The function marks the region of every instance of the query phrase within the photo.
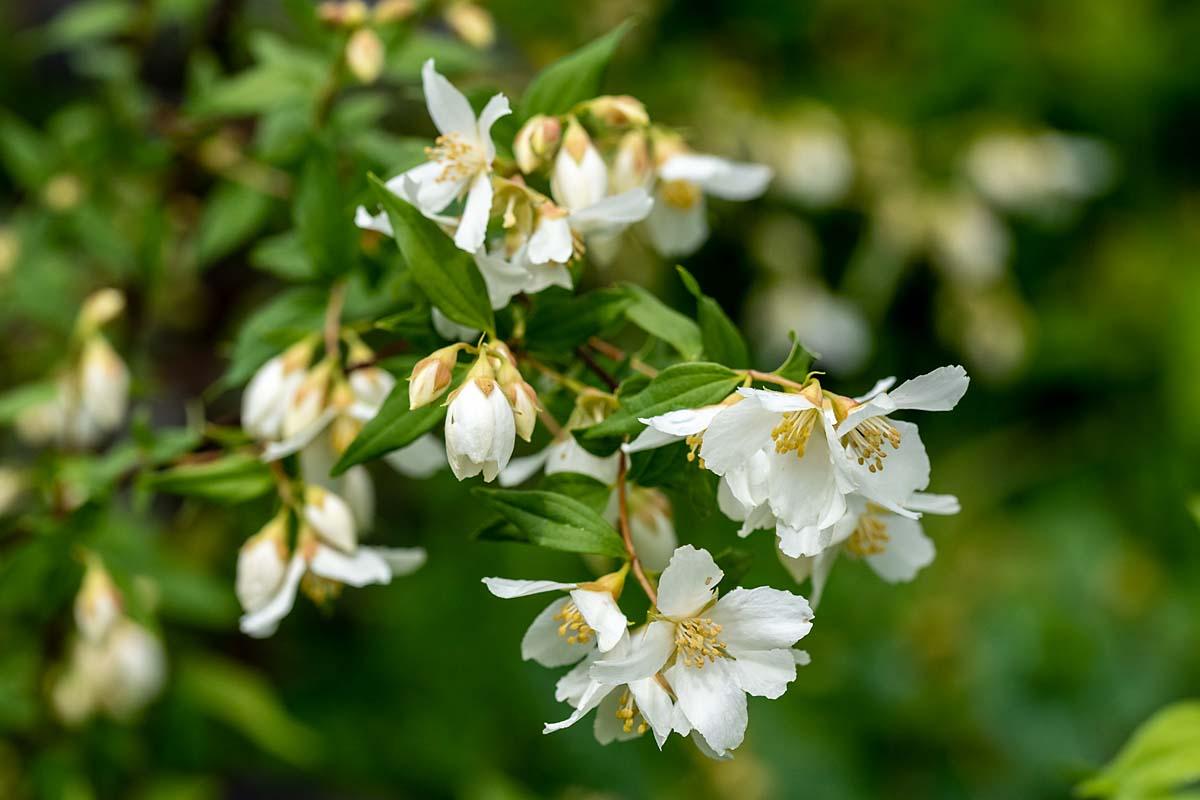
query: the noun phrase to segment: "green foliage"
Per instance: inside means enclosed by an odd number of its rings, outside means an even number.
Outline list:
[[[1126,800],[1189,798],[1194,796],[1195,785],[1200,781],[1200,701],[1180,701],[1157,712],[1137,729],[1113,761],[1094,776],[1076,787],[1080,797],[1099,797]]]
[[[578,103],[600,94],[600,86],[605,70],[621,40],[633,24],[632,20],[626,20],[612,30],[588,44],[548,66],[532,79],[527,87],[517,110],[518,119],[523,121],[537,114],[555,115],[567,113]]]
[[[786,359],[774,372],[781,377],[797,382],[803,382],[807,377],[811,369],[815,356],[807,351],[793,332],[789,335],[793,344]]]
[[[703,337],[699,326],[689,318],[668,306],[647,290],[632,283],[624,287],[632,296],[632,301],[625,311],[627,318],[644,331],[670,344],[687,360],[695,360],[700,358],[704,350]]]
[[[384,208],[392,225],[397,245],[413,278],[434,305],[450,319],[463,325],[494,333],[495,322],[486,287],[470,255],[458,249],[450,239],[414,207],[396,197],[378,178],[372,175],[370,180],[375,200]]]
[[[263,495],[275,488],[274,480],[267,465],[253,455],[233,453],[208,461],[191,464],[185,464],[160,472],[144,474],[141,485],[148,490],[191,497],[215,503],[239,504]]]
[[[701,334],[704,356],[710,360],[736,368],[747,368],[751,366],[748,348],[741,333],[716,300],[704,294],[693,276],[681,266],[676,266],[678,273],[688,291],[697,299],[697,319]]]
[[[332,470],[333,475],[339,475],[352,466],[379,457],[408,445],[440,423],[445,416],[446,408],[439,400],[411,411],[408,390],[408,381],[402,380],[396,384],[379,411],[364,427],[343,454]]]
[[[620,321],[634,297],[623,288],[600,289],[579,295],[544,292],[539,295],[535,306],[527,321],[526,334],[529,349],[535,352],[557,355],[569,352],[592,336],[604,334]]]
[[[310,151],[301,172],[294,208],[294,222],[301,242],[316,272],[326,278],[336,278],[353,271],[357,256],[357,231],[353,225],[353,210],[346,202],[347,194],[340,185],[337,173],[336,157],[333,151],[323,144],[315,144]]]
[[[501,490],[478,488],[472,491],[513,527],[489,527],[479,534],[482,539],[511,539],[555,550],[619,557],[624,557],[625,551],[620,536],[597,512],[581,501],[555,491],[537,490]]]

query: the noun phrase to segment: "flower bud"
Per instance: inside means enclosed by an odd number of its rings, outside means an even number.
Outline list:
[[[340,24],[349,28],[354,28],[362,25],[367,21],[369,14],[369,10],[366,4],[363,0],[346,0],[341,3],[340,20]]]
[[[113,431],[121,424],[127,410],[130,379],[129,372],[123,361],[103,337],[97,334],[88,339],[84,347],[80,367],[80,413],[88,415],[93,426],[101,433]]]
[[[424,406],[440,398],[450,385],[453,375],[453,370],[457,362],[457,354],[464,347],[461,342],[437,350],[416,364],[409,378],[409,388],[410,410]]]
[[[285,439],[291,437],[307,428],[318,420],[325,408],[334,366],[332,360],[326,359],[308,371],[303,380],[292,396],[285,410],[282,422],[281,433]]]
[[[632,130],[623,135],[617,147],[611,172],[611,192],[618,194],[637,188],[645,188],[653,181],[654,175],[646,133],[641,130]]]
[[[96,291],[84,301],[77,319],[77,328],[81,336],[88,336],[121,314],[125,307],[125,297],[119,290],[109,288]]]
[[[52,177],[43,188],[42,196],[45,203],[52,211],[59,212],[69,211],[77,206],[83,198],[84,189],[81,181],[76,175],[68,173],[61,173]]]
[[[287,511],[282,511],[245,542],[239,551],[235,584],[237,598],[246,612],[251,613],[263,608],[275,596],[285,577],[289,556],[286,538],[287,530]]]
[[[104,638],[121,616],[122,602],[120,592],[98,558],[90,556],[80,589],[76,596],[74,606],[74,614],[77,627],[87,641],[97,642]]]
[[[160,639],[144,627],[126,618],[117,625],[105,647],[105,663],[101,673],[106,676],[105,689],[98,699],[108,713],[118,720],[126,719],[144,708],[160,691],[165,680],[166,666],[165,652]]]
[[[515,358],[505,344],[499,343],[489,348],[501,356],[501,364],[497,373],[497,380],[512,408],[516,432],[524,441],[530,441],[537,420],[538,400],[536,392],[531,385],[527,383],[515,365]]]
[[[607,194],[607,169],[602,158],[585,129],[575,118],[571,117],[555,162],[551,183],[552,194],[557,203],[571,211],[577,211],[592,205],[602,199]]]
[[[350,71],[360,83],[369,84],[378,79],[384,66],[385,52],[383,44],[376,32],[369,28],[361,28],[353,33],[347,42],[345,50],[345,59]]]
[[[593,581],[578,583],[578,588],[590,591],[599,591],[608,592],[615,599],[619,599],[624,587],[625,579],[629,570],[629,564],[625,563],[617,570],[602,576]]]
[[[522,127],[515,138],[513,148],[518,166],[524,173],[533,173],[553,157],[559,145],[562,133],[562,127],[558,118],[539,114],[529,119]]]
[[[491,14],[485,9],[475,3],[464,0],[456,0],[447,7],[444,13],[444,19],[457,36],[471,46],[481,50],[489,48],[495,42],[495,26]]]
[[[445,424],[445,432],[447,456],[452,471],[459,480],[482,473],[486,482],[491,482],[508,463],[515,443],[516,432],[514,415],[508,399],[497,383],[485,351],[473,367],[466,380],[451,396]]]
[[[330,545],[349,553],[353,553],[357,546],[357,528],[352,510],[342,498],[318,485],[310,485],[306,487],[304,495],[304,518],[320,538]]]
[[[241,419],[244,430],[258,439],[267,440],[278,439],[282,434],[284,417],[304,379],[306,370],[315,346],[311,340],[305,340],[291,347],[281,355],[269,360],[254,374],[243,395]]]
[[[595,98],[587,103],[587,107],[594,117],[605,125],[616,127],[641,126],[649,124],[649,117],[642,102],[629,95],[606,95]]]
[[[411,17],[417,10],[415,0],[382,0],[374,6],[373,15],[374,21],[379,24],[385,24],[403,21]]]

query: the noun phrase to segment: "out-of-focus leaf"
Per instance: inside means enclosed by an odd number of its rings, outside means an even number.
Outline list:
[[[303,168],[294,205],[294,220],[299,237],[317,273],[329,277],[336,277],[351,271],[359,251],[356,242],[357,230],[353,224],[353,212],[344,202],[345,194],[338,180],[334,152],[321,144],[312,148]]]
[[[518,107],[518,117],[523,121],[537,114],[557,115],[565,113],[578,103],[600,94],[600,86],[603,75],[620,41],[633,24],[631,20],[626,20],[612,30],[572,53],[549,65],[531,80]]]
[[[621,557],[626,554],[619,535],[599,514],[583,502],[556,492],[537,490],[520,491],[477,488],[473,492],[501,515],[521,535],[519,541],[556,550]],[[488,528],[481,532],[481,538],[495,538],[493,528]]]
[[[266,221],[273,205],[270,197],[240,184],[222,183],[211,193],[199,223],[197,238],[197,258],[200,265],[205,266],[231,253],[251,238]]]
[[[283,293],[254,313],[242,326],[235,341],[229,369],[221,382],[226,388],[237,386],[247,381],[260,366],[291,343],[318,329],[322,323],[327,298],[323,292],[314,288],[296,288]]]
[[[733,586],[740,582],[753,564],[753,554],[742,548],[730,547],[714,555],[714,560],[719,568],[723,571],[722,586]]]
[[[793,381],[802,382],[806,379],[811,369],[814,355],[805,349],[793,332],[790,336],[792,341],[792,347],[786,360],[775,370],[775,374]]]
[[[48,49],[69,49],[90,41],[115,36],[129,29],[137,12],[136,6],[122,0],[85,0],[68,6],[43,29],[44,40]]]
[[[641,391],[631,397],[622,400],[620,409],[602,422],[575,432],[576,438],[590,450],[600,454],[610,452],[618,446],[622,437],[635,434],[644,427],[637,418],[655,416],[683,408],[694,408],[719,402],[729,395],[742,380],[741,375],[721,365],[708,362],[699,362],[674,365],[664,370]]]
[[[148,490],[193,497],[216,503],[238,504],[265,494],[274,488],[274,480],[268,467],[260,459],[247,454],[233,453],[208,462],[182,465],[160,472],[147,474],[142,477],[142,487]]]
[[[1084,797],[1109,797],[1133,800],[1140,798],[1160,798],[1164,800],[1185,796],[1185,789],[1200,780],[1200,699],[1177,702],[1157,712],[1137,729],[1113,761],[1096,775],[1078,786],[1077,793]]]
[[[643,288],[629,283],[626,288],[633,298],[632,302],[626,307],[625,312],[628,319],[644,331],[672,345],[685,359],[692,360],[699,359],[703,351],[703,340],[699,326],[686,316],[670,308],[652,294]]]
[[[591,336],[601,334],[618,322],[635,298],[623,288],[611,288],[592,291],[581,295],[541,293],[538,297],[537,304],[527,320],[526,333],[527,346],[531,351],[559,356],[572,350]]]
[[[37,689],[39,674],[39,662],[38,643],[12,631],[5,631],[12,636],[0,652],[0,731],[26,730],[38,717]]]
[[[9,425],[26,409],[53,400],[56,393],[56,388],[54,382],[40,382],[16,387],[0,394],[0,424]]]
[[[366,425],[342,455],[332,470],[333,475],[339,475],[352,466],[386,454],[409,444],[438,424],[446,414],[446,408],[439,400],[414,410],[409,409],[408,381],[402,380],[397,383],[379,411]]]
[[[351,140],[353,148],[374,167],[382,169],[389,175],[396,175],[420,164],[427,160],[426,149],[429,145],[428,140],[412,137],[397,136],[384,131],[372,128],[365,128],[354,132]]]
[[[261,240],[250,253],[250,263],[254,267],[273,274],[285,280],[296,282],[312,281],[317,275],[297,232],[293,230]]]
[[[737,327],[729,318],[716,300],[704,294],[695,278],[681,266],[676,266],[677,270],[685,286],[697,300],[697,319],[700,329],[705,358],[734,368],[749,368],[749,353],[745,341]]]
[[[421,31],[415,31],[399,43],[388,55],[385,74],[390,81],[410,82],[420,78],[422,66],[427,59],[434,58],[438,71],[447,76],[477,68],[485,57],[476,49],[454,38]]]
[[[599,514],[603,514],[607,506],[613,488],[591,476],[580,473],[566,472],[559,472],[545,476],[538,486],[540,490],[563,494],[578,500]]]
[[[470,255],[456,247],[451,239],[433,222],[427,219],[414,207],[393,195],[375,175],[369,177],[376,201],[385,209],[393,227],[396,242],[415,281],[434,304],[450,319],[460,324],[494,333],[495,322],[485,283]]]
[[[205,713],[231,727],[264,751],[297,766],[310,766],[319,759],[321,742],[318,732],[292,718],[279,700],[269,682],[260,676],[237,663],[205,654],[190,653],[178,661],[175,678],[176,691]]]
[[[43,136],[22,119],[14,115],[0,111],[0,162],[16,181],[30,192],[40,189],[54,168],[54,152]]]

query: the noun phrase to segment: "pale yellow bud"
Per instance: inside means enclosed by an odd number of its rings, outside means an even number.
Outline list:
[[[333,366],[333,362],[327,359],[309,370],[302,383],[291,398],[282,423],[282,434],[284,438],[291,437],[315,422],[321,415],[325,408]]]
[[[251,612],[261,609],[274,597],[284,579],[289,558],[287,542],[287,529],[288,515],[286,511],[281,511],[258,532],[245,542],[239,552],[235,584],[235,592],[244,610]]]
[[[656,128],[651,130],[651,139],[655,164],[660,167],[672,157],[688,153],[689,149],[681,136],[676,133]]]
[[[530,441],[537,422],[538,400],[535,390],[526,382],[522,380],[503,387],[512,407],[516,432],[525,441]]]
[[[562,133],[562,125],[558,118],[541,115],[535,115],[523,125],[514,141],[514,152],[519,168],[525,173],[531,173],[552,160],[557,151]]]
[[[120,617],[122,604],[120,592],[98,558],[90,557],[81,586],[74,603],[74,614],[77,627],[85,639],[92,642],[101,641]]]
[[[586,130],[575,118],[571,117],[568,121],[567,129],[563,141],[563,147],[567,154],[577,163],[582,163],[589,150],[593,148],[592,141]]]
[[[375,31],[369,28],[359,28],[349,39],[346,45],[345,58],[350,71],[360,83],[369,84],[377,80],[383,69],[385,58],[384,45]]]
[[[353,553],[357,546],[357,525],[352,511],[344,499],[320,486],[311,484],[306,487],[304,494],[304,519],[320,539],[332,546],[348,553]]]
[[[340,454],[345,452],[350,445],[357,437],[362,429],[362,423],[347,414],[342,414],[335,418],[330,427],[330,442],[335,451]]]
[[[108,288],[96,291],[87,298],[82,305],[78,318],[77,324],[81,335],[87,335],[114,319],[122,313],[125,307],[124,295],[116,289]]]
[[[393,23],[409,19],[416,11],[416,3],[412,0],[382,0],[374,6],[374,22],[381,24]]]
[[[624,587],[625,579],[629,569],[629,564],[627,563],[616,571],[606,574],[593,581],[579,583],[578,588],[590,591],[600,591],[607,592],[612,595],[614,599],[619,599]]]
[[[43,199],[46,205],[53,211],[62,212],[68,211],[77,206],[82,199],[84,190],[82,183],[77,176],[67,173],[63,173],[54,176],[46,184],[43,189]]]
[[[487,49],[495,42],[495,26],[491,14],[485,9],[475,3],[461,0],[451,3],[444,13],[444,17],[448,25],[464,42],[478,49]]]
[[[649,124],[649,117],[643,104],[637,99],[628,95],[620,95],[614,96],[607,95],[598,97],[587,103],[587,107],[596,119],[606,125],[614,127],[642,126]]]
[[[653,177],[653,166],[651,162],[649,146],[646,135],[642,130],[635,129],[624,134],[618,144],[611,171],[611,191],[618,194],[640,187],[646,187]]]
[[[461,342],[439,349],[420,361],[415,365],[409,378],[409,388],[410,410],[424,406],[440,398],[450,385],[458,353],[464,346]]]
[[[367,21],[369,14],[369,10],[365,2],[361,0],[348,0],[342,4],[341,11],[341,24],[347,27],[357,27],[362,25]]]

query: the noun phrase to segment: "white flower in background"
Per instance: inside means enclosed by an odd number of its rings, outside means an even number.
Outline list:
[[[655,572],[660,572],[665,569],[678,545],[670,500],[659,489],[631,486],[628,495],[630,535],[639,560],[646,569]]]
[[[270,359],[256,371],[244,391],[242,401],[241,424],[246,432],[260,440],[274,440],[281,437],[285,413],[302,384],[315,347],[315,340],[307,339],[294,345],[283,353]]]
[[[604,653],[613,649],[625,634],[628,622],[616,601],[622,590],[627,567],[593,581],[575,583],[484,578],[483,582],[494,596],[507,599],[555,591],[567,592],[566,596],[556,599],[535,618],[522,639],[521,650],[523,660],[533,660],[546,667],[556,667],[575,663],[594,650]]]
[[[431,320],[434,330],[445,340],[460,342],[472,342],[478,340],[481,330],[457,323],[446,316],[442,311],[435,306],[431,310]]]
[[[482,473],[485,481],[490,482],[508,465],[515,444],[516,423],[512,406],[497,382],[486,353],[482,353],[463,384],[450,395],[445,425],[445,438],[447,457],[452,471],[457,479],[462,480]]]
[[[598,709],[594,724],[594,735],[600,744],[635,738],[651,730],[660,749],[672,731],[675,715],[674,703],[666,688],[653,676],[624,683],[609,683],[589,678],[590,669],[600,653],[595,651],[560,679],[556,686],[556,700],[567,703],[575,709],[565,721],[545,724],[543,732],[548,734],[571,726],[592,710]],[[648,630],[645,626],[631,633],[625,632],[610,654],[613,659],[626,660],[635,648],[640,648]]]
[[[514,296],[521,293],[534,294],[552,286],[557,286],[567,289],[573,288],[573,281],[565,263],[554,263],[544,260],[540,263],[534,263],[529,256],[529,245],[522,245],[511,256],[507,256],[505,246],[501,244],[489,250],[482,249],[474,254],[474,259],[487,288],[490,302],[495,311],[506,307]]]
[[[569,210],[588,208],[601,200],[607,195],[608,169],[602,157],[584,128],[575,118],[571,117],[567,122],[566,130],[554,164],[551,180],[551,193],[557,204]]]
[[[811,601],[815,608],[822,595],[830,570],[840,554],[844,552],[854,558],[861,558],[884,580],[890,583],[911,581],[921,569],[933,562],[936,550],[933,543],[925,534],[919,521],[896,513],[868,501],[859,495],[851,495],[848,499],[848,514],[834,526],[829,547],[814,557],[789,557],[781,552],[779,558],[798,583],[811,577],[812,583]],[[941,514],[957,514],[961,507],[954,496],[915,493],[904,505],[911,512]]]
[[[574,210],[546,204],[539,209],[537,222],[529,241],[528,258],[534,264],[557,263],[566,264],[577,252],[576,242],[588,243],[597,238],[603,241],[618,237],[629,225],[647,219],[655,203],[645,189],[635,188],[623,193],[602,198],[589,205]]]
[[[619,454],[615,453],[608,456],[597,456],[589,452],[578,443],[571,431],[598,423],[605,418],[611,409],[608,398],[600,393],[585,392],[579,395],[574,408],[563,429],[546,448],[536,454],[512,460],[499,477],[500,486],[511,487],[524,482],[541,470],[548,475],[559,473],[577,473],[586,475],[609,487],[615,484],[619,467]]]
[[[1062,216],[1072,205],[1102,192],[1111,183],[1113,168],[1111,152],[1103,143],[1094,139],[1049,131],[1036,133],[998,131],[984,134],[971,144],[965,157],[965,170],[973,183],[990,201],[1003,208],[1053,218]]]
[[[106,636],[123,613],[121,595],[107,571],[96,557],[89,557],[83,580],[74,602],[74,616],[77,627],[84,638],[92,642],[99,642]]]
[[[821,366],[837,373],[854,373],[864,364],[871,351],[872,341],[871,327],[861,309],[852,302],[833,293],[818,282],[800,278],[789,277],[782,280],[765,283],[753,290],[747,301],[745,319],[756,351],[766,363],[782,363],[792,347],[789,331],[811,352],[819,354]]]
[[[431,433],[427,433],[405,446],[384,456],[385,462],[399,473],[407,477],[418,479],[429,478],[447,465],[446,451],[441,439]]]
[[[305,487],[303,513],[305,520],[319,537],[327,543],[345,552],[352,552],[357,548],[358,534],[358,525],[352,510],[345,500],[321,486],[311,484]]]
[[[121,358],[102,336],[97,335],[92,337],[85,343],[80,365],[79,390],[80,413],[90,418],[92,426],[101,432],[111,432],[119,427],[127,411],[130,382],[129,372]]]
[[[742,743],[747,722],[746,694],[776,699],[796,676],[796,664],[807,659],[791,648],[811,630],[813,614],[805,598],[769,587],[737,588],[718,599],[717,586],[724,575],[708,552],[688,545],[678,548],[659,580],[657,605],[643,634],[622,657],[599,657],[588,671],[590,679],[613,687],[662,675],[677,700],[673,729],[684,735],[696,732],[716,756],[722,756]]]
[[[926,223],[928,230],[930,253],[933,262],[951,279],[967,287],[978,288],[994,283],[1003,276],[1011,247],[1009,231],[991,209],[969,191],[929,197],[926,203]]]
[[[466,196],[453,241],[461,249],[473,254],[483,246],[492,205],[493,193],[491,170],[496,150],[489,133],[495,121],[511,112],[508,99],[502,94],[493,95],[477,119],[465,96],[434,69],[434,62],[431,58],[423,65],[422,76],[427,106],[431,117],[440,134],[430,152],[430,160],[388,181],[386,187],[430,216],[441,214],[456,200]],[[369,212],[359,211],[360,221],[371,219]]]
[[[14,509],[19,499],[26,489],[26,480],[22,472],[9,467],[0,466],[0,517],[7,515]]]
[[[709,229],[706,212],[705,194],[729,200],[748,200],[759,196],[765,191],[772,176],[771,168],[761,165],[735,162],[714,156],[679,152],[668,156],[660,163],[658,170],[659,183],[656,189],[653,208],[646,220],[645,227],[652,245],[663,256],[686,256],[697,250],[707,237]]]
[[[160,692],[165,680],[166,668],[165,652],[158,637],[142,626],[127,618],[119,618],[103,639],[96,641],[81,638],[74,643],[68,663],[52,688],[51,700],[60,718],[69,725],[77,725],[95,713],[103,712],[120,721],[127,720],[141,710]]]
[[[393,577],[408,574],[419,568],[425,561],[425,552],[422,548],[343,547],[344,541],[335,543],[325,538],[330,529],[330,519],[338,516],[345,525],[348,509],[327,509],[314,515],[326,526],[319,529],[306,519],[298,534],[295,552],[288,558],[283,526],[278,526],[274,520],[244,544],[238,560],[237,595],[245,612],[240,621],[241,632],[256,638],[268,637],[276,631],[281,620],[291,611],[305,575],[312,576],[313,584],[305,590],[316,599],[323,599],[332,593],[327,586],[347,585],[356,587],[389,583]],[[306,506],[306,518],[311,517]]]

